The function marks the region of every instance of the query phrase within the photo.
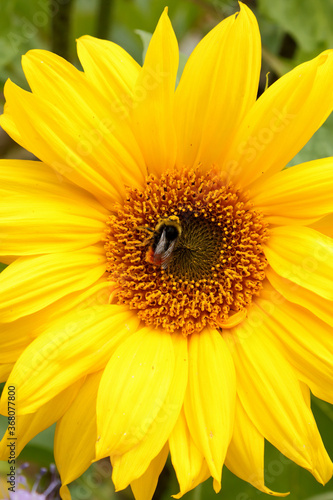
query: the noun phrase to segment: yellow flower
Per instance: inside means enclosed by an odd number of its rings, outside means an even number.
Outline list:
[[[161,15],[142,68],[118,45],[86,36],[77,41],[83,73],[55,55],[44,51],[31,51],[22,59],[31,94],[8,82],[5,89],[7,103],[1,124],[16,141],[35,154],[41,161],[1,161],[1,255],[10,264],[0,275],[0,319],[2,323],[1,376],[8,379],[0,407],[6,415],[9,390],[16,390],[17,452],[38,432],[56,422],[55,457],[62,480],[61,498],[69,498],[68,484],[81,475],[93,461],[110,456],[117,491],[130,484],[137,500],[150,500],[169,452],[181,487],[176,499],[212,475],[215,492],[220,490],[223,463],[238,476],[267,493],[272,493],[264,484],[264,438],[324,484],[332,476],[332,464],[326,452],[310,408],[309,393],[332,403],[333,248],[332,223],[333,158],[326,158],[283,170],[328,116],[333,107],[333,51],[327,51],[285,75],[256,100],[261,59],[259,30],[252,12],[242,4],[239,13],[224,20],[201,41],[191,55],[175,91],[178,62],[178,45],[166,11]],[[6,459],[6,435],[0,446],[1,457]]]

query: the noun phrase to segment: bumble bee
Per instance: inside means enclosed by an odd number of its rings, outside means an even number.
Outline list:
[[[172,253],[182,232],[181,225],[177,216],[170,216],[159,220],[154,230],[147,228],[143,228],[146,230],[153,233],[144,243],[144,245],[149,243],[149,247],[146,253],[146,262],[162,267],[162,269],[166,269],[170,261]]]

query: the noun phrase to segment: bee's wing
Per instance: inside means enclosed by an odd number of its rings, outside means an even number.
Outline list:
[[[161,261],[162,265],[162,269],[166,269],[169,263],[173,249],[174,249],[177,239],[176,239],[172,241],[168,248],[162,255]]]
[[[162,232],[161,236],[156,247],[154,251],[154,253],[156,256],[160,256],[165,252],[166,244],[167,246],[167,241],[165,233],[165,228]]]

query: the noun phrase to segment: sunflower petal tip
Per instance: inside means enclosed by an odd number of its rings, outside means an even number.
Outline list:
[[[244,3],[242,1],[238,1],[239,8],[240,10],[235,14],[239,14],[238,15],[243,12],[244,14],[244,11],[248,11],[250,10],[248,6]]]
[[[79,36],[76,40],[77,45],[79,45],[86,42],[89,42],[93,37],[89,35],[85,34],[86,35]]]
[[[4,92],[6,100],[6,104],[8,104],[7,101],[9,96],[11,96],[11,99],[15,93],[15,97],[19,95],[25,95],[25,93],[29,93],[28,92],[22,89],[9,78],[8,78],[4,86]]]
[[[5,83],[5,87],[7,87],[11,85],[15,85],[11,79],[12,78],[8,78]]]
[[[234,18],[235,21],[240,21],[240,20],[244,23],[244,27],[243,28],[250,30],[250,33],[254,34],[254,30],[255,30],[257,39],[260,39],[260,35],[259,30],[257,19],[252,10],[244,3],[240,1],[238,2],[239,6],[239,11],[235,13]]]
[[[216,494],[221,490],[221,479],[218,480],[214,478],[213,481],[213,488]]]
[[[272,490],[265,486],[265,485],[262,478],[258,482],[254,481],[256,482],[251,483],[256,489],[257,487],[258,492],[260,491],[268,495],[274,496],[277,497],[285,497],[289,495],[291,493],[289,492],[277,492]]]
[[[168,25],[168,29],[172,29],[173,30],[172,24],[169,15],[169,7],[167,6],[165,6],[159,20],[159,22],[166,23],[164,24]]]
[[[271,490],[267,488],[265,488],[264,493],[265,493],[272,496],[279,497],[285,497],[289,495],[291,493],[289,492],[283,492],[285,493],[280,492],[276,492]]]
[[[130,483],[126,481],[123,481],[119,478],[118,480],[113,474],[112,476],[112,480],[114,484],[115,492],[117,493],[125,489],[129,486]]]
[[[21,60],[23,66],[24,62],[32,58],[33,56],[33,52],[34,52],[38,49],[30,49],[32,50],[28,50],[25,54],[21,55]]]
[[[333,469],[332,465],[329,469],[323,470],[318,470],[318,468],[315,469],[311,471],[311,472],[317,481],[324,486],[329,482],[332,477],[333,473]]]
[[[59,493],[62,500],[71,500],[71,495],[67,485],[65,484],[63,484],[60,489]]]

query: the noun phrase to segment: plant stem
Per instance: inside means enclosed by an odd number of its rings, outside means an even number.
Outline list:
[[[96,35],[98,38],[107,39],[109,38],[109,34],[111,23],[111,15],[113,0],[99,0],[99,3],[97,16]]]
[[[73,0],[62,0],[62,3],[57,3],[57,9],[53,14],[51,24],[52,39],[51,42],[51,50],[62,57],[68,60],[70,59],[69,50],[70,31],[71,19],[71,13],[73,2]]]
[[[202,484],[201,482],[193,491],[193,500],[201,500],[202,492]]]

